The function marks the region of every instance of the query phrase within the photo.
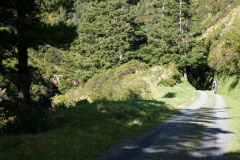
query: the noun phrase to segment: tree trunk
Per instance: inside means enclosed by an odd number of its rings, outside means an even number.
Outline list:
[[[182,42],[183,44],[187,42],[185,40],[184,37],[184,31],[182,25],[182,0],[179,0],[179,27],[180,33],[182,37]],[[187,82],[188,80],[187,69],[188,68],[184,67],[184,78]],[[186,57],[187,53],[186,55],[186,52],[182,53],[181,52],[182,57]]]
[[[123,54],[121,52],[119,55],[119,60],[122,60],[123,56]]]
[[[27,46],[23,44],[19,43],[17,47],[18,53],[18,83],[19,95],[19,99],[25,104],[29,104],[30,100],[30,86],[31,84],[29,75],[28,64],[28,59]]]
[[[162,4],[162,19],[164,17],[165,5],[163,1]]]
[[[188,81],[187,68],[185,66],[184,71],[184,78],[187,82]]]
[[[2,60],[3,62],[2,58],[3,59],[0,54],[0,72],[3,68],[2,67]]]
[[[26,28],[27,20],[26,13],[22,10],[17,10],[17,14],[18,18],[17,19],[18,23],[16,27],[18,32],[19,37],[18,38],[17,50],[18,52],[18,88],[19,90],[18,97],[21,102],[22,103],[27,106],[29,106],[30,100],[30,88],[31,84],[28,66],[28,53],[27,51],[28,47],[26,43],[25,38],[27,39],[29,37],[25,37]]]
[[[180,33],[183,34],[182,27],[182,0],[180,0],[179,3],[180,7],[179,16],[180,26],[179,24]]]

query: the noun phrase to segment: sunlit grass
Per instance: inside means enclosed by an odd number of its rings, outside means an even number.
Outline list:
[[[182,109],[184,108],[192,102],[199,96],[199,92],[196,90],[190,85],[185,81],[182,82],[174,87],[157,87],[154,94],[156,99],[158,99],[172,106],[174,106],[175,109]]]
[[[231,134],[230,144],[230,148],[229,152],[233,153],[234,154],[230,154],[228,158],[230,160],[235,160],[240,158],[240,154],[239,156],[240,150],[240,124],[239,126],[240,118],[240,103],[239,99],[232,98],[232,97],[224,95],[224,98],[227,104],[228,109],[229,119],[230,131],[234,134]]]
[[[229,118],[229,127],[230,132],[232,132],[230,139],[229,148],[229,153],[227,154],[228,160],[235,160],[240,159],[240,122],[240,99],[239,101],[240,95],[240,83],[239,79],[237,75],[233,76],[224,75],[224,74],[218,77],[220,83],[219,84],[218,92],[222,95],[223,95],[224,99],[226,102],[228,110]]]

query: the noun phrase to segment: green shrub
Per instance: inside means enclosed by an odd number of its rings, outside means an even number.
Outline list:
[[[0,88],[0,103],[3,99],[7,99],[6,90],[7,89],[4,89]]]
[[[56,96],[52,98],[52,105],[55,107],[67,106],[65,107],[75,106],[78,101],[86,100],[91,103],[95,101],[101,100],[118,101],[123,101],[131,99],[152,99],[152,87],[155,87],[162,82],[164,86],[173,86],[180,82],[181,76],[178,71],[176,65],[172,63],[168,67],[158,66],[151,68],[148,67],[145,63],[134,60],[129,62],[116,68],[110,69],[103,73],[98,74],[89,79],[83,88],[72,89],[63,95]]]
[[[69,107],[67,106],[71,105],[71,102],[69,102],[69,96],[67,95],[58,95],[60,96],[56,96],[52,98],[52,102],[54,105],[55,106],[64,106]]]
[[[170,74],[166,77],[160,80],[157,85],[160,86],[165,86],[172,87],[181,82],[181,74],[179,73],[175,64],[171,64],[166,70],[168,70],[166,71],[172,73]]]
[[[172,87],[176,85],[177,83],[178,82],[174,79],[172,78],[168,78],[170,79],[163,80],[157,84],[159,85],[157,86],[167,86]]]
[[[144,80],[138,79],[132,79],[132,81],[131,81],[127,84],[123,82],[122,83],[123,87],[117,92],[112,97],[112,99],[117,100],[123,100],[139,98],[140,99],[147,99],[151,97],[151,93],[150,89],[148,85]]]
[[[82,100],[89,100],[87,101],[92,102],[91,99],[89,99],[86,95],[85,97],[85,93],[83,89],[81,88],[83,87],[78,87],[77,89],[73,89],[69,91],[65,94],[61,95],[57,95],[51,98],[52,102],[52,106],[54,110],[55,108],[64,106],[65,107],[75,106],[77,102],[81,101]]]
[[[94,100],[107,99],[120,99],[116,97],[119,97],[125,99],[126,99],[126,96],[122,97],[118,95],[123,89],[124,91],[125,95],[128,90],[128,94],[132,96],[131,91],[132,93],[134,87],[131,87],[127,84],[121,82],[124,78],[139,72],[146,70],[148,67],[145,63],[134,60],[131,61],[116,68],[108,70],[107,72],[98,74],[91,78],[86,84],[84,88],[90,98]],[[129,90],[125,88],[130,88]]]

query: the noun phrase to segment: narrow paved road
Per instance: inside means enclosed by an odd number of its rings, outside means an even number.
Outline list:
[[[154,130],[148,133],[132,144],[110,153],[105,154],[99,159],[114,160],[223,160],[228,147],[227,143],[230,132],[228,132],[228,116],[225,103],[223,99],[220,95],[214,95],[213,93],[200,91],[200,97],[192,104],[184,110]]]

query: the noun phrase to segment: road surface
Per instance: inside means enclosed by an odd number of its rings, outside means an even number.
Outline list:
[[[227,153],[230,132],[228,130],[228,116],[225,102],[220,95],[216,95],[210,92],[200,91],[200,97],[188,107],[162,124],[152,131],[141,137],[135,142],[126,146],[124,146],[119,149],[106,153],[98,159],[111,160],[221,160],[225,159],[225,153]]]

